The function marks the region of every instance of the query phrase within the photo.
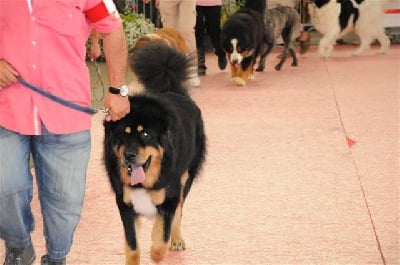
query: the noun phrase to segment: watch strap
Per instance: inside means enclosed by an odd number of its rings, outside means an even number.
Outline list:
[[[110,85],[109,90],[110,93],[119,95],[120,93],[120,88],[116,88],[111,86]]]

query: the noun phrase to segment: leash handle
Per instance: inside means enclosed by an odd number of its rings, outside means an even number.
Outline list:
[[[92,115],[98,112],[98,110],[93,108],[89,107],[82,106],[75,103],[54,95],[34,85],[29,83],[22,78],[22,77],[18,76],[17,79],[21,84],[45,97],[46,97],[60,104],[73,109],[79,111]]]

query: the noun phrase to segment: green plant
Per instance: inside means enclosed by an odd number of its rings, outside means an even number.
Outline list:
[[[151,20],[146,18],[143,14],[135,13],[130,12],[132,13],[121,14],[121,17],[123,21],[123,24],[126,37],[128,46],[128,48],[132,48],[139,37],[145,34],[152,33],[155,29],[155,27]]]
[[[132,48],[139,37],[145,34],[152,33],[155,29],[154,24],[142,14],[130,12],[125,13],[120,15],[123,22],[124,32],[125,32],[128,48],[128,49]],[[86,44],[86,50],[88,55],[91,45],[91,41],[89,40]],[[103,61],[105,60],[103,52],[97,60]],[[102,51],[102,40],[100,37],[100,47]]]

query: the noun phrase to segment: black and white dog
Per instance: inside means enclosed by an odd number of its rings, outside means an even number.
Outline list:
[[[383,22],[384,22],[384,6],[392,0],[309,0],[310,4],[308,6],[310,16],[315,29],[323,35],[319,43],[319,55],[322,57],[329,57],[333,50],[333,46],[336,40],[353,31],[360,37],[360,47],[354,51],[352,55],[358,55],[365,51],[376,38],[381,46],[378,53],[385,53],[391,44],[385,33]]]
[[[292,66],[298,66],[298,61],[294,47],[295,40],[299,37],[302,30],[301,19],[299,14],[297,10],[291,7],[287,6],[279,6],[274,8],[265,10],[266,34],[273,37],[268,39],[274,40],[274,43],[270,44],[267,54],[270,52],[275,45],[275,40],[281,36],[284,44],[284,50],[282,54],[280,62],[275,66],[275,70],[280,70],[287,57],[287,54],[289,51],[292,58]],[[310,40],[309,39],[305,40],[300,40],[300,52],[301,54],[305,53],[308,49],[310,45]]]

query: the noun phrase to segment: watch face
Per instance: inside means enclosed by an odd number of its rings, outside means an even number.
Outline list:
[[[129,90],[128,86],[124,85],[122,87],[121,85],[120,91],[120,95],[125,97],[126,96],[128,95]]]

